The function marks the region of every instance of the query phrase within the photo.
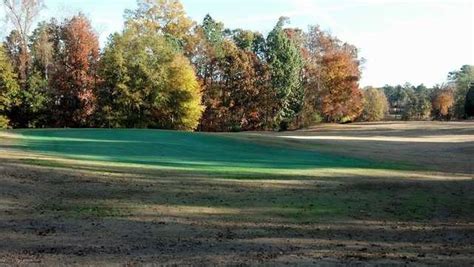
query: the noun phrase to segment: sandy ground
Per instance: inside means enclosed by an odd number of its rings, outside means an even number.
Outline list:
[[[69,162],[58,159],[64,166],[37,166],[24,159],[44,157],[9,149],[4,138],[0,153],[0,265],[127,265],[159,264],[172,265],[268,265],[375,266],[380,265],[411,266],[437,265],[446,266],[474,266],[474,208],[473,189],[474,123],[416,123],[404,124],[382,123],[378,124],[326,125],[303,131],[287,133],[254,133],[240,134],[236,137],[283,145],[290,145],[308,149],[387,161],[413,162],[430,169],[424,172],[382,171],[365,174],[355,170],[346,170],[340,173],[315,173],[312,177],[262,180],[239,180],[211,178],[199,174],[106,166],[96,166],[81,162]],[[278,216],[279,212],[260,204],[265,197],[265,203],[277,202],[281,199],[300,201],[310,200],[319,194],[333,194],[335,199],[353,201],[358,199],[344,198],[353,191],[360,191],[359,199],[365,194],[379,190],[393,191],[393,200],[382,215],[356,210],[351,214],[333,219],[329,217],[319,220]],[[459,203],[460,208],[445,208],[440,204],[432,204],[436,209],[429,218],[398,220],[384,215],[399,212],[399,195],[415,188],[434,195],[452,196],[467,203]]]

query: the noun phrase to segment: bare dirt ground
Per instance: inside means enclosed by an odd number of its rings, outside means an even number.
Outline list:
[[[154,264],[175,265],[293,265],[352,266],[405,265],[474,266],[474,199],[473,195],[474,123],[381,123],[377,124],[325,125],[302,131],[286,133],[247,133],[230,136],[282,146],[291,146],[331,153],[395,162],[415,164],[414,170],[320,170],[304,175],[270,176],[263,179],[233,179],[190,172],[157,170],[137,167],[123,167],[50,158],[9,148],[7,139],[1,139],[0,154],[0,265],[132,265]],[[48,163],[37,163],[48,158]],[[314,208],[319,202],[321,209]]]

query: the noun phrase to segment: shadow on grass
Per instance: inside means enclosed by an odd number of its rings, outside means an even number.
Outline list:
[[[332,257],[342,261],[387,259],[403,263],[409,260],[421,263],[439,263],[449,256],[449,264],[467,265],[469,248],[474,242],[472,225],[474,200],[471,193],[474,188],[472,181],[440,181],[403,180],[390,176],[374,179],[366,178],[356,179],[338,174],[328,177],[307,177],[288,176],[284,181],[257,182],[210,179],[203,177],[188,177],[193,173],[176,171],[166,172],[158,171],[137,173],[131,168],[127,174],[122,168],[116,171],[116,176],[85,170],[76,173],[70,169],[57,169],[23,166],[3,162],[0,203],[12,203],[7,210],[0,204],[0,237],[0,255],[20,253],[24,257],[62,257],[60,261],[76,260],[80,263],[122,262],[134,259],[156,262],[200,263],[197,259],[207,264],[266,262],[290,255]]]
[[[338,220],[376,220],[419,221],[459,219],[466,220],[474,218],[474,196],[470,193],[474,188],[474,182],[468,179],[458,180],[421,180],[416,178],[393,176],[388,173],[358,176],[349,172],[345,173],[332,172],[322,175],[271,174],[267,173],[233,175],[214,173],[210,177],[207,172],[184,171],[172,170],[166,171],[154,170],[144,171],[139,168],[126,169],[109,167],[105,170],[101,168],[72,166],[60,169],[41,168],[34,166],[19,166],[12,162],[2,164],[13,170],[20,168],[34,170],[35,175],[46,178],[41,184],[45,190],[60,193],[61,196],[35,206],[50,212],[83,213],[121,215],[118,211],[122,206],[126,212],[160,212],[190,216],[201,214],[218,215],[220,219],[234,220],[239,218],[256,223],[263,220],[299,223]],[[109,211],[101,209],[108,206],[110,201],[118,205]],[[3,183],[4,188],[7,192],[9,183]],[[29,174],[25,179],[34,179]],[[9,175],[17,176],[14,172]]]

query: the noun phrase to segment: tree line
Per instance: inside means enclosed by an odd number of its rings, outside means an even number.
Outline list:
[[[395,118],[406,120],[428,120],[432,119],[439,120],[451,120],[466,119],[474,116],[474,66],[465,65],[459,70],[449,73],[447,84],[436,85],[432,88],[428,88],[422,84],[417,86],[409,84],[392,86],[387,85],[380,89],[385,95],[388,102],[388,114]]]
[[[449,75],[455,86],[433,90],[409,86],[387,86],[382,89],[359,89],[362,62],[356,47],[341,40],[316,26],[309,27],[307,31],[289,27],[288,19],[282,17],[266,37],[262,33],[241,29],[229,29],[208,14],[200,24],[190,19],[178,0],[138,0],[138,8],[125,11],[124,30],[110,36],[104,48],[100,49],[98,38],[87,17],[81,13],[61,21],[54,19],[41,22],[32,30],[33,24],[44,6],[40,0],[2,0],[12,29],[0,48],[0,127],[96,127],[119,128],[151,128],[210,131],[281,130],[302,128],[318,122],[350,122],[358,120],[379,120],[385,118],[389,110],[406,119],[466,117],[467,81],[472,80],[472,66]]]

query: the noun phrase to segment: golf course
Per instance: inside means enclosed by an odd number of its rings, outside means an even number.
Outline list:
[[[415,122],[411,123],[385,123],[328,124],[293,132],[197,133],[155,130],[99,129],[66,129],[0,130],[0,265],[25,264],[51,265],[60,263],[85,265],[162,263],[168,265],[225,265],[284,264],[311,265],[315,264],[434,265],[472,266],[474,255],[474,158],[474,123]]]

